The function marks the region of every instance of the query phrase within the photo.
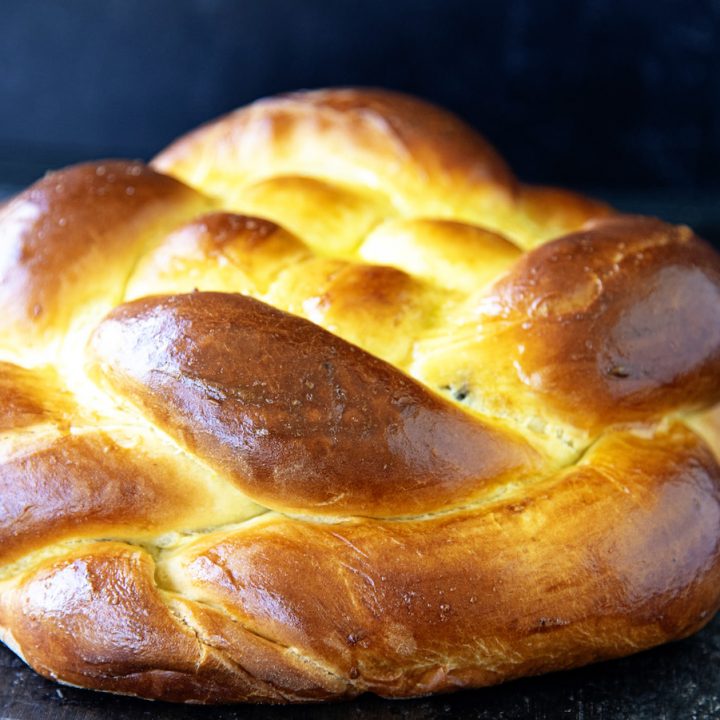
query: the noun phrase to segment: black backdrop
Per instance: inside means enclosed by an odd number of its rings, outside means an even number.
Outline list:
[[[720,187],[720,0],[511,0],[492,2],[443,0],[2,0],[0,18],[0,172],[22,183],[45,167],[101,155],[150,156],[183,130],[262,95],[303,87],[346,84],[381,85],[420,94],[463,115],[503,151],[521,178],[591,188],[659,188],[693,190]]]

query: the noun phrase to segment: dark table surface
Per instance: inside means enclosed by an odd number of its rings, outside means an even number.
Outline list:
[[[720,720],[720,615],[701,632],[688,639],[627,658],[572,671],[518,681],[494,688],[406,701],[390,701],[368,696],[349,703],[318,706],[205,708],[154,703],[63,687],[41,678],[0,645],[0,720],[119,720],[149,718],[156,720],[255,720],[266,718],[292,720],[303,718],[373,720],[431,720],[435,718],[466,718],[474,720],[542,720],[560,718],[583,720],[617,719],[648,720]],[[618,196],[600,193],[621,209],[656,215],[675,222],[686,222],[720,248],[720,193],[677,195],[642,193]],[[0,180],[0,198],[16,188]]]

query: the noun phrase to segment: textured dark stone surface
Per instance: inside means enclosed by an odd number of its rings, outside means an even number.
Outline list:
[[[706,629],[692,638],[624,659],[564,673],[518,681],[499,687],[406,701],[390,701],[367,696],[351,703],[320,706],[284,707],[189,707],[147,702],[64,687],[44,680],[27,668],[6,649],[0,647],[0,719],[5,720],[132,720],[146,718],[157,720],[297,720],[309,718],[320,720],[425,720],[457,718],[471,720],[547,720],[558,718],[582,720],[710,720],[720,717],[720,618],[716,618]]]
[[[149,0],[3,0],[0,30],[0,165],[18,172],[17,163],[35,159],[38,164],[65,165],[71,158],[125,155],[147,157],[188,128],[263,95],[300,88],[333,85],[381,85],[418,94],[460,113],[497,145],[521,178],[533,181],[600,187],[720,187],[720,2],[716,0],[497,0],[489,3],[460,0]]]

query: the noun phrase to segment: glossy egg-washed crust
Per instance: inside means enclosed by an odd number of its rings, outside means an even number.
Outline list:
[[[720,257],[688,228],[628,215],[565,191],[522,186],[485,140],[450,114],[412,98],[382,91],[332,90],[292,94],[258,102],[185,136],[147,166],[123,160],[86,164],[51,174],[0,208],[0,629],[2,639],[41,673],[64,683],[164,700],[195,702],[286,702],[349,698],[368,691],[395,698],[483,685],[627,654],[693,633],[712,617],[720,601]]]

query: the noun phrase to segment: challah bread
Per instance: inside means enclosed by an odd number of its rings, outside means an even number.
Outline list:
[[[64,683],[156,699],[191,702],[294,702],[349,698],[364,692],[401,697],[486,685],[627,654],[693,633],[711,618],[720,604],[720,257],[687,228],[623,214],[565,191],[522,186],[488,144],[452,115],[413,98],[375,90],[325,90],[262,100],[183,137],[148,166],[122,161],[85,164],[51,174],[0,208],[0,627],[3,640],[40,673]]]

